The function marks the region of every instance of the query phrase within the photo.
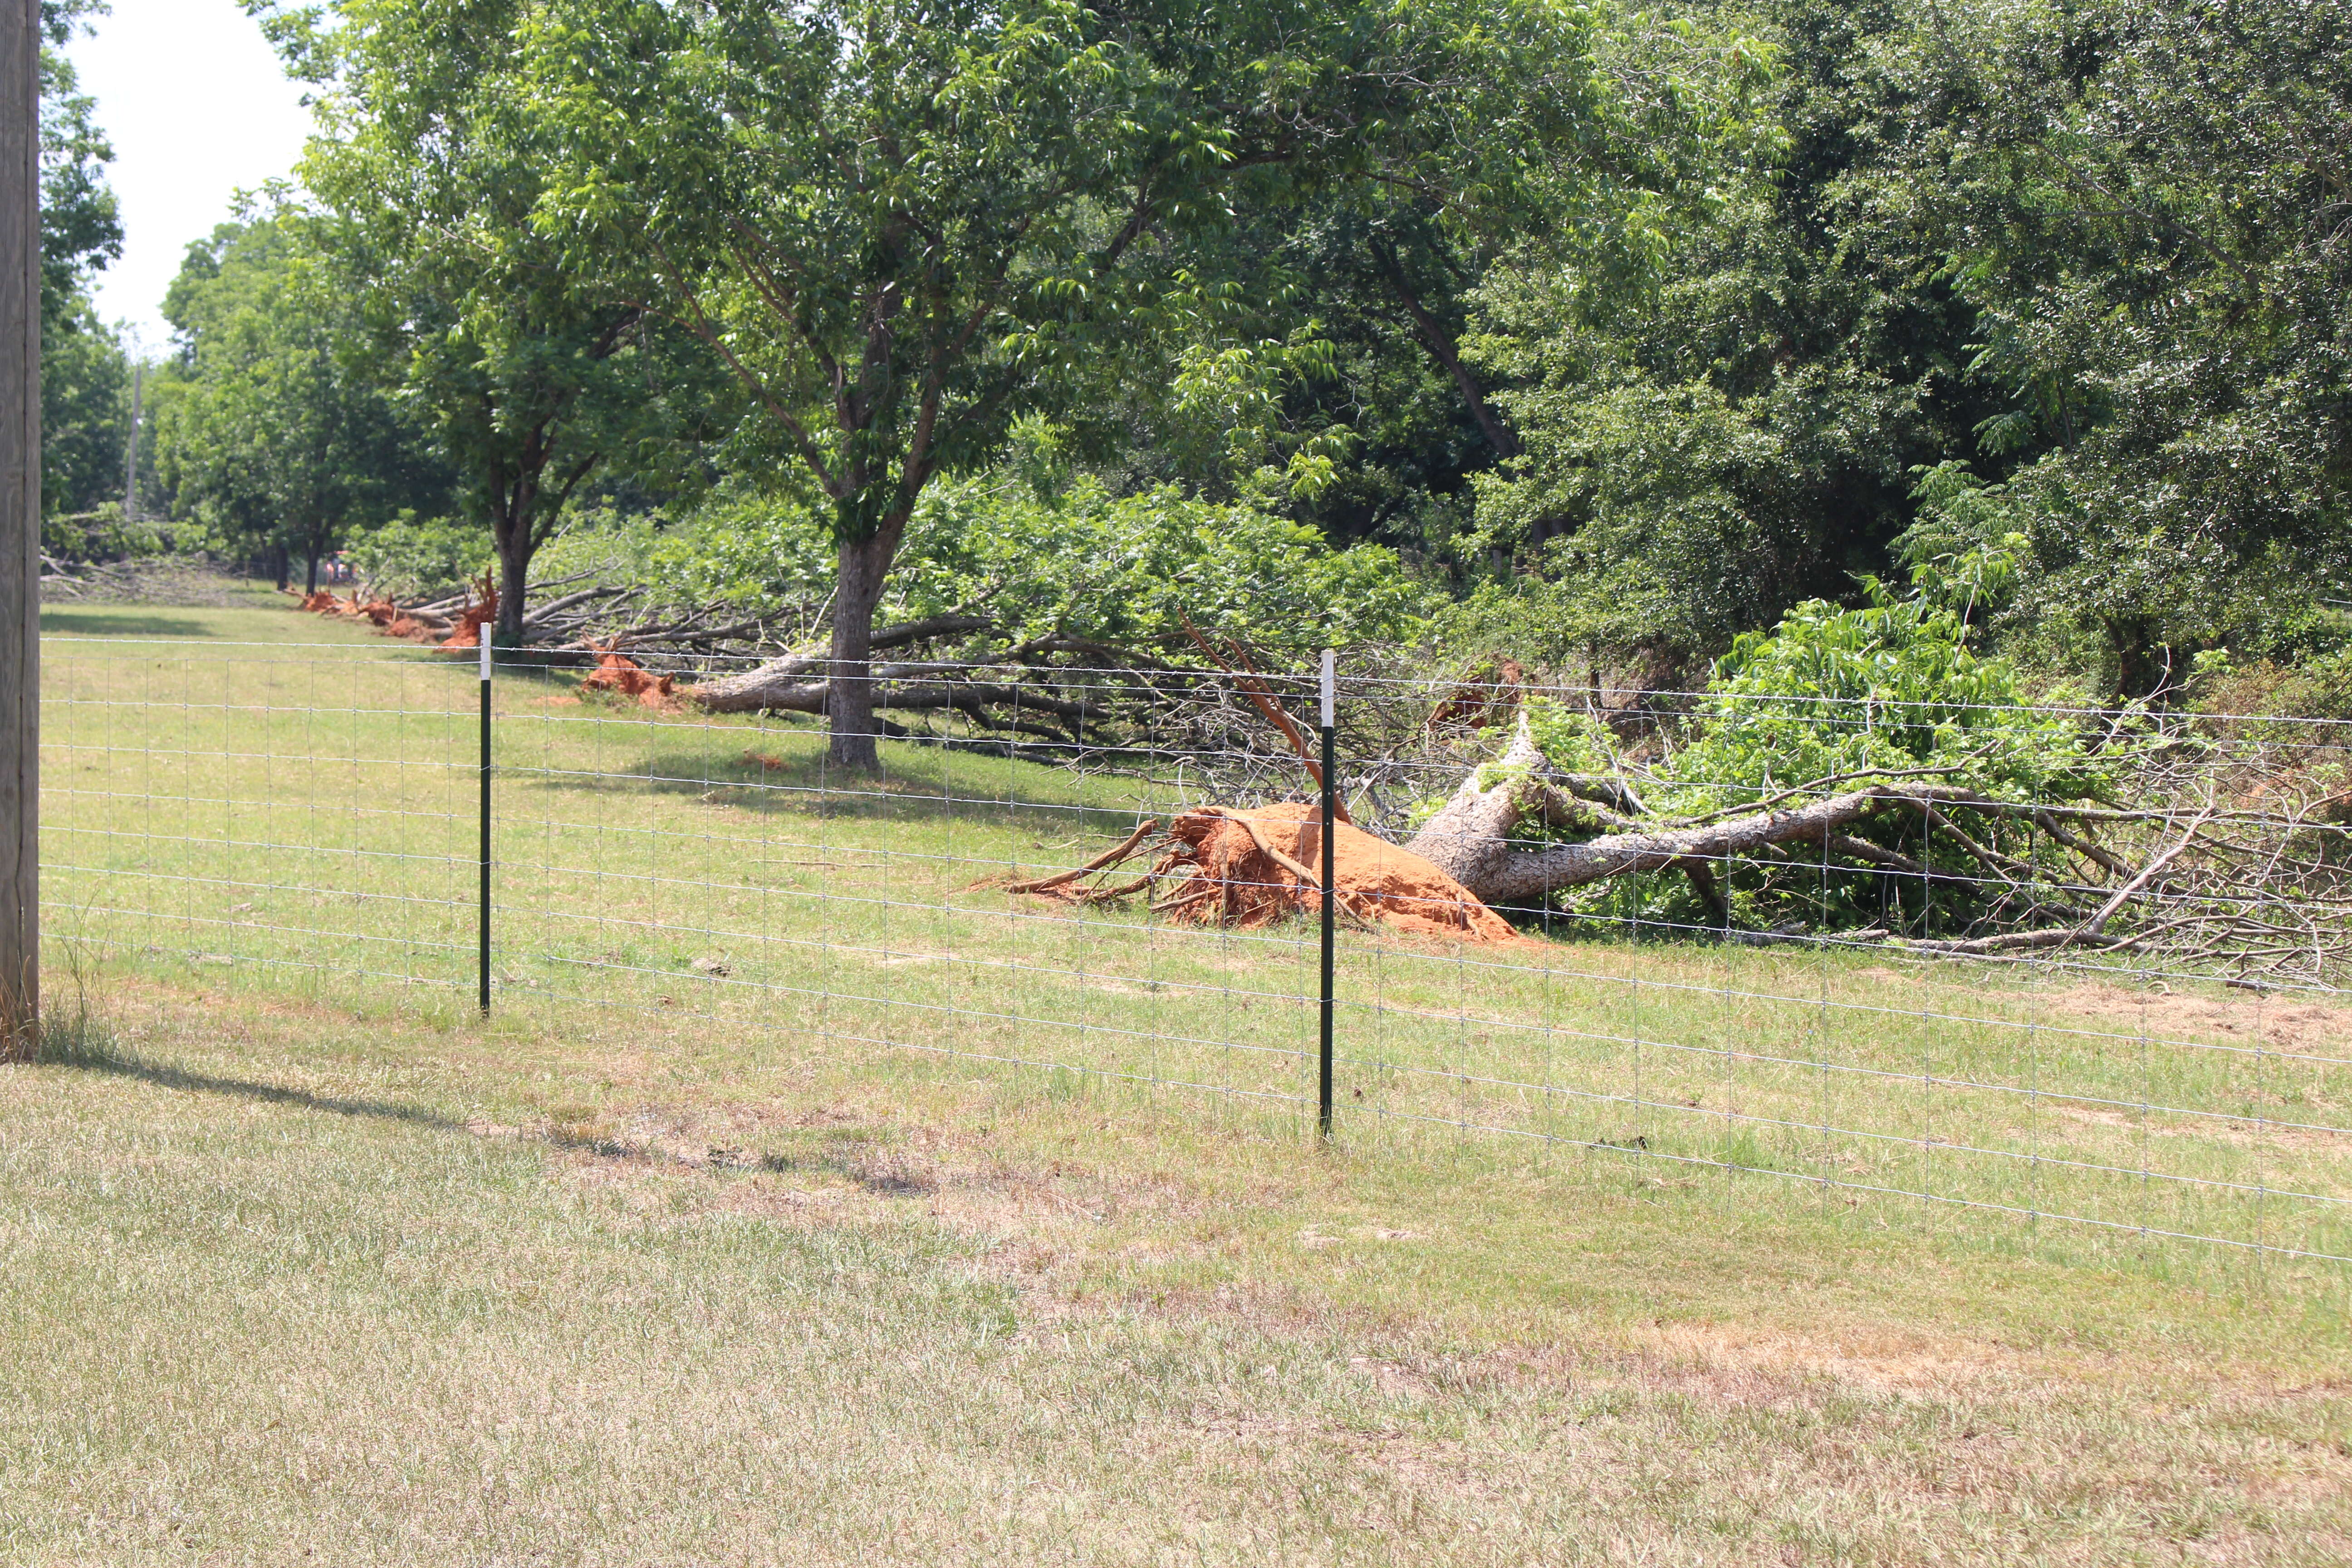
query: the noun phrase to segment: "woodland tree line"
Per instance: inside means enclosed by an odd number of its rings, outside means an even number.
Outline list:
[[[651,605],[728,606],[838,661],[827,707],[843,759],[870,762],[876,723],[862,671],[876,628],[933,624],[932,645],[1181,649],[1183,619],[1278,661],[1326,641],[1419,646],[1456,669],[1497,658],[1603,685],[1697,688],[1735,644],[1811,604],[1849,615],[1908,603],[1969,644],[2094,696],[2167,696],[2227,674],[2322,711],[2352,699],[2352,9],[2332,0],[1684,0],[1657,9],[1500,0],[963,4],[957,0],[246,0],[318,104],[319,132],[294,183],[260,193],[190,252],[165,309],[176,335],[146,380],[139,529],[121,516],[130,369],[85,292],[116,243],[100,129],[53,57],[46,116],[47,489],[58,553],[201,546],[305,573],[335,548],[422,593],[495,564],[501,641],[525,641],[533,583],[594,568]],[[87,0],[47,0],[53,41]]]

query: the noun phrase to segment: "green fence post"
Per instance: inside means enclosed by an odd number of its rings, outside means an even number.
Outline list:
[[[492,807],[492,645],[488,624],[480,627],[479,678],[479,829],[478,1005],[486,1017],[491,1007],[491,842]]]
[[[1334,962],[1336,907],[1336,816],[1335,660],[1332,649],[1322,652],[1320,731],[1322,763],[1321,831],[1323,854],[1321,924],[1318,1113],[1319,1136],[1328,1143],[1334,1131]]]

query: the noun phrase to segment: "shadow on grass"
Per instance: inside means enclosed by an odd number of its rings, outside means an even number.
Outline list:
[[[205,621],[190,617],[129,611],[65,610],[44,606],[40,614],[40,629],[42,633],[98,637],[133,637],[206,638],[217,636],[215,629]]]
[[[125,1078],[169,1089],[230,1096],[256,1102],[346,1117],[376,1119],[436,1131],[482,1135],[476,1127],[422,1108],[385,1101],[324,1095],[259,1081],[204,1073],[148,1060],[121,1047],[103,1025],[87,1014],[69,1016],[62,1027],[48,1030],[36,1058],[38,1063]],[[776,1173],[821,1171],[838,1174],[870,1192],[886,1196],[918,1196],[934,1190],[929,1179],[877,1153],[866,1140],[833,1138],[816,1153],[770,1152],[751,1157],[738,1150],[713,1150],[707,1163],[685,1159],[639,1144],[558,1125],[538,1131],[515,1131],[515,1140],[560,1152],[646,1165],[694,1166],[704,1163]]]
[[[826,764],[820,754],[782,755],[762,749],[757,732],[746,732],[747,745],[728,747],[723,754],[668,750],[647,752],[628,768],[534,779],[534,786],[553,792],[651,793],[700,800],[718,793],[719,803],[762,816],[829,816],[922,824],[944,820],[1010,829],[1034,828],[1045,813],[1059,825],[1075,821],[1120,834],[1133,824],[1135,805],[1071,798],[1084,783],[1038,763],[1018,763],[1045,776],[1033,783],[1059,785],[1006,798],[950,792],[935,763],[919,769],[887,767],[878,774],[852,773]]]
[[[36,1059],[40,1063],[132,1079],[168,1089],[233,1096],[257,1101],[344,1116],[380,1119],[441,1131],[467,1131],[466,1124],[421,1108],[383,1101],[328,1096],[262,1082],[206,1074],[148,1060],[125,1049],[100,1031],[83,1027],[71,1027],[47,1035]]]

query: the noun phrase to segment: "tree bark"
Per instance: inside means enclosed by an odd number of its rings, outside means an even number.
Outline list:
[[[290,585],[290,552],[285,544],[281,542],[271,547],[277,587],[282,592]]]
[[[493,537],[499,564],[498,607],[491,638],[496,646],[516,648],[524,642],[529,570],[535,549],[535,479],[527,477],[494,490]]]
[[[0,16],[0,1060],[30,1059],[39,1040],[38,801],[39,679],[38,612],[41,442],[38,169],[38,8],[34,0],[8,0]]]
[[[306,551],[306,594],[315,594],[318,589],[318,573],[320,552],[314,546]]]
[[[709,712],[794,711],[819,714],[825,712],[825,656],[796,654],[772,660],[752,668],[703,681],[692,689],[693,699]],[[868,633],[868,655],[934,637],[990,629],[994,624],[986,617],[950,613]],[[943,704],[927,700],[913,706],[933,709]]]
[[[1484,436],[1498,457],[1508,459],[1521,454],[1521,443],[1487,400],[1484,391],[1461,358],[1453,339],[1434,319],[1407,280],[1402,264],[1392,252],[1381,247],[1377,255],[1384,278],[1435,363],[1449,375]]]
[[[879,770],[872,670],[873,621],[907,518],[899,512],[885,519],[881,527],[870,537],[843,541],[838,547],[838,576],[826,678],[826,711],[830,721],[829,756],[835,764],[861,771]]]

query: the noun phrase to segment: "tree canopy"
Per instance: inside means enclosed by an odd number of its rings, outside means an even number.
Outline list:
[[[354,321],[347,266],[362,251],[335,218],[285,204],[229,225],[193,246],[164,304],[177,337],[179,380],[161,401],[156,434],[160,466],[185,508],[233,546],[284,551],[307,563],[310,587],[316,589],[318,563],[347,531],[438,500],[446,479],[401,420]]]
[[[320,132],[303,166],[307,268],[334,268],[338,374],[393,444],[373,472],[450,475],[408,535],[449,554],[442,511],[488,534],[501,574],[501,637],[520,638],[535,559],[571,517],[706,540],[726,526],[793,552],[789,573],[732,549],[726,603],[800,573],[814,517],[830,554],[822,614],[837,756],[871,763],[874,617],[932,599],[893,578],[918,531],[922,584],[940,560],[1000,560],[1006,538],[1077,538],[1120,508],[1220,509],[1251,539],[1303,528],[1415,579],[1415,625],[1450,658],[1509,658],[1601,681],[1699,688],[1722,656],[1808,604],[1869,612],[1874,583],[1901,583],[1968,646],[2103,693],[2172,693],[2198,657],[2326,661],[2351,647],[2352,397],[2343,126],[2352,116],[2346,15],[2295,0],[1682,0],[1663,8],[1472,0],[1396,8],[1348,0],[971,4],[959,0],[244,0],[319,96]],[[56,61],[47,117],[52,457],[59,496],[103,494],[121,449],[121,357],[75,293],[116,243],[99,132]],[[208,388],[246,360],[184,351],[169,396],[184,437],[237,401]],[[325,296],[294,287],[249,293],[249,342],[300,342]],[[179,513],[228,517],[226,447],[172,469]],[[332,504],[341,529],[383,516],[383,487],[354,468]],[[1028,574],[1040,601],[990,626],[1033,625],[1057,591]]]

